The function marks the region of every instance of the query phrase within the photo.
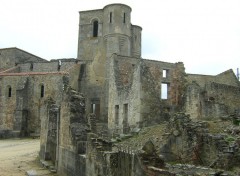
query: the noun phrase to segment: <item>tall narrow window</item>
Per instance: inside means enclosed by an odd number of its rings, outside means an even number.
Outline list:
[[[58,71],[60,71],[61,67],[61,60],[58,60]]]
[[[126,13],[124,13],[123,16],[123,23],[127,22],[126,21]]]
[[[166,83],[162,83],[161,86],[161,99],[168,99],[168,84]]]
[[[41,85],[41,95],[40,93],[41,98],[44,97],[44,85]]]
[[[33,71],[33,63],[31,63],[30,66],[30,71]]]
[[[115,125],[119,125],[119,105],[115,105]]]
[[[92,103],[91,106],[91,113],[95,113],[96,108],[96,104]]]
[[[93,113],[97,116],[95,117],[99,119],[100,117],[100,100],[98,99],[93,99],[91,105],[91,113]]]
[[[167,78],[168,76],[168,70],[164,69],[163,68],[163,72],[162,75],[163,73],[163,78]]]
[[[112,12],[110,12],[109,17],[109,22],[112,23]]]
[[[124,104],[123,109],[124,107],[123,111],[124,115],[124,121],[127,122],[128,120],[128,104]]]
[[[129,132],[128,119],[128,104],[124,104],[123,107],[123,133],[128,133]]]
[[[93,37],[97,37],[98,35],[98,21],[94,21],[93,24]]]
[[[11,97],[12,95],[12,88],[10,87],[8,87],[8,97]]]

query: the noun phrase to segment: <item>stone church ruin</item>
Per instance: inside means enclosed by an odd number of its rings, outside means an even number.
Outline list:
[[[210,75],[190,74],[185,72],[184,63],[180,62],[174,63],[144,59],[141,56],[141,37],[142,27],[131,24],[131,8],[123,4],[110,4],[101,9],[80,12],[77,58],[46,60],[18,48],[6,48],[0,49],[0,138],[35,136],[40,136],[40,160],[45,161],[51,161],[55,169],[59,175],[118,176],[140,176],[175,175],[185,169],[201,173],[219,173],[215,169],[223,169],[222,174],[240,165],[240,155],[239,151],[240,139],[240,130],[238,126],[240,121],[240,85],[239,81],[231,69],[214,76]],[[222,125],[220,130],[213,120]],[[207,166],[209,170],[199,167],[195,165]],[[225,130],[224,134],[219,133],[221,129]],[[216,125],[215,132],[211,127]],[[167,164],[174,163],[174,167]]]

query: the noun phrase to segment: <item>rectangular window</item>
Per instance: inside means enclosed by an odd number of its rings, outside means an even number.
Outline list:
[[[112,12],[110,12],[109,21],[111,24],[112,22]]]
[[[119,125],[119,105],[115,105],[115,125]]]
[[[8,97],[11,97],[12,95],[12,88],[10,86],[8,89]]]
[[[166,83],[162,83],[161,86],[161,99],[168,99],[168,84]]]
[[[44,85],[41,85],[41,98],[44,97]]]
[[[96,104],[91,104],[91,113],[95,113],[96,108]]]
[[[124,115],[124,122],[126,122],[127,124],[128,118],[128,104],[124,104],[123,109],[124,107],[123,111]]]
[[[91,109],[91,113],[93,113],[97,116],[95,117],[99,119],[100,117],[100,100],[98,99],[94,99],[93,101],[92,99]]]
[[[123,23],[127,22],[126,21],[126,13],[124,13],[123,19]]]
[[[164,69],[163,68],[163,72],[162,75],[163,73],[163,78],[167,78],[168,76],[168,70]]]

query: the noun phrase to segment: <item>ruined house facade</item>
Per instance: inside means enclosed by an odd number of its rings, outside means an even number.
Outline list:
[[[110,4],[101,9],[80,12],[78,44],[78,53],[76,59],[60,59],[48,61],[17,48],[0,49],[0,133],[1,137],[27,136],[31,134],[41,134],[41,145],[40,158],[53,160],[60,174],[70,175],[77,173],[87,174],[86,164],[92,157],[84,155],[89,152],[88,135],[89,130],[96,133],[104,131],[109,135],[127,133],[133,129],[159,123],[168,119],[169,115],[174,112],[183,111],[191,115],[191,118],[212,118],[226,116],[232,113],[240,107],[240,85],[232,69],[215,76],[186,74],[183,62],[173,63],[143,59],[141,55],[141,36],[142,28],[131,24],[131,8],[123,4]]]

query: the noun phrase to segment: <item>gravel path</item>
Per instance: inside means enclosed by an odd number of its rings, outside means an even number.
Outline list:
[[[40,146],[40,142],[39,139],[9,139],[7,140],[0,140],[0,176],[26,176],[26,171],[33,170],[37,171],[38,175],[52,175],[50,172],[40,167],[40,165],[38,159],[38,154]]]

